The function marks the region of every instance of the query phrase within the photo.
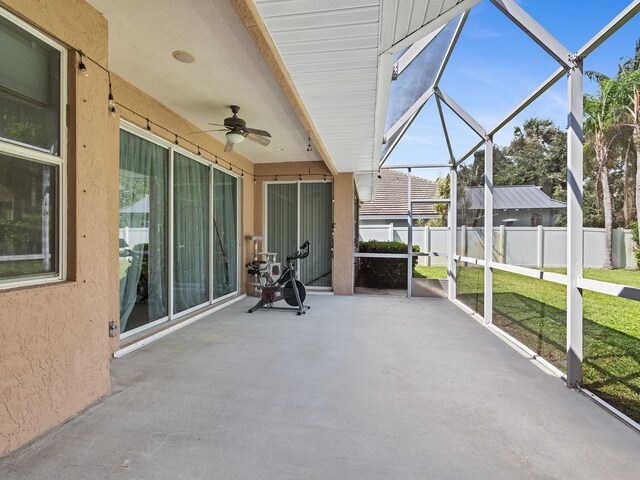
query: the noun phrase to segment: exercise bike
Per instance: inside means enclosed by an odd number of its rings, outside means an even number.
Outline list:
[[[254,261],[246,264],[249,275],[256,275],[259,279],[261,287],[261,298],[255,306],[248,310],[249,314],[261,308],[269,309],[290,310],[296,311],[298,315],[306,314],[306,310],[311,308],[303,303],[306,297],[306,286],[297,278],[296,265],[297,261],[308,257],[310,243],[307,239],[297,251],[287,256],[282,272],[276,280],[273,280],[270,274],[271,269],[268,262],[260,261]],[[273,303],[283,300],[293,308],[287,307],[274,307]]]

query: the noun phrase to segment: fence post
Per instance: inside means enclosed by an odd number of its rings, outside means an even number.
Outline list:
[[[537,228],[537,268],[544,268],[544,230],[543,225],[538,225]]]
[[[129,240],[129,228],[130,227],[126,226],[124,228],[124,239],[128,246],[129,245],[131,247]]]
[[[466,225],[462,225],[461,244],[461,252],[462,256],[467,256],[467,229]]]
[[[424,233],[425,239],[425,243],[424,247],[426,252],[431,252],[431,231],[429,226],[426,226],[425,229]],[[427,258],[427,266],[431,266],[431,256],[430,254]]]

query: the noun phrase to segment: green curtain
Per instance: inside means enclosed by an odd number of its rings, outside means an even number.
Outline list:
[[[238,262],[237,251],[237,179],[217,169],[214,169],[213,182],[213,235],[212,239],[213,245],[213,257],[214,299],[236,291],[237,287]]]
[[[309,240],[311,244],[309,257],[301,262],[299,268],[301,281],[309,286],[332,286],[332,225],[333,221],[332,210],[332,183],[300,183],[300,241]]]
[[[205,303],[209,300],[209,167],[176,152],[174,156],[174,314]]]
[[[167,286],[168,205],[168,150],[144,139],[125,131],[120,131],[120,237],[121,241],[120,258],[121,281],[120,286],[120,325],[121,333],[131,328],[129,322],[131,314],[136,303],[146,306],[145,318],[137,315],[135,327],[166,317],[168,313]]]
[[[298,185],[294,183],[290,184],[267,184],[267,247],[269,252],[274,252],[278,254],[277,261],[284,263],[287,255],[297,250],[297,191]]]

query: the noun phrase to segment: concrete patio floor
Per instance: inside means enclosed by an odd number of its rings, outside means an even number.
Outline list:
[[[1,479],[379,479],[638,479],[640,474],[640,436],[582,395],[571,390],[446,300],[356,296],[352,297],[309,296],[310,312],[301,318],[290,312],[260,311],[250,315],[245,312],[255,299],[246,299],[112,363],[113,394],[26,447],[0,460]]]

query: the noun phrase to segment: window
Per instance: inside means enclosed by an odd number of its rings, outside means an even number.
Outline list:
[[[0,8],[0,288],[60,280],[64,278],[64,266],[62,257],[64,224],[62,203],[65,172],[64,129],[64,117],[66,52],[59,46],[9,13]]]
[[[123,338],[139,334],[149,328],[174,319],[238,292],[239,281],[238,227],[238,178],[195,155],[148,132],[123,122],[120,137],[120,202],[119,206],[120,228],[119,256],[120,268],[120,330]]]

